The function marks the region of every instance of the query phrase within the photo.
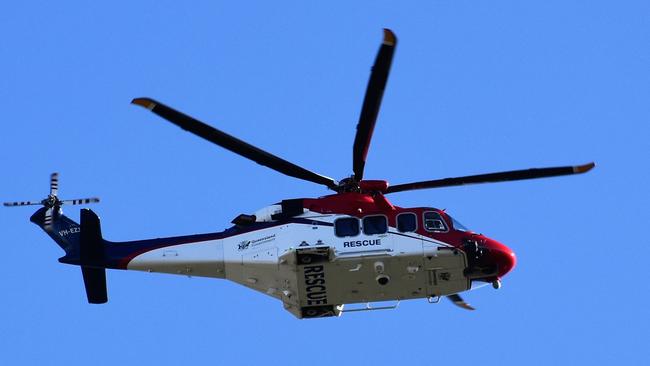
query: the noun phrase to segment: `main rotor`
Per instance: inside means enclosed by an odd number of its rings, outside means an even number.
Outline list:
[[[357,127],[353,148],[352,175],[338,182],[330,177],[313,172],[263,150],[150,98],[134,98],[131,103],[142,106],[179,127],[235,153],[289,176],[323,185],[338,193],[357,192],[376,194],[385,194],[411,190],[446,187],[459,185],[520,180],[585,173],[596,165],[591,162],[585,165],[527,169],[441,179],[408,183],[391,186],[385,181],[364,181],[364,169],[372,137],[388,78],[397,41],[395,34],[390,29],[384,29],[384,36],[373,66],[367,87]]]

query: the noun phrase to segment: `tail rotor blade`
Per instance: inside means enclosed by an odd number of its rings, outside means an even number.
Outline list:
[[[94,203],[96,203],[100,201],[100,199],[95,197],[95,198],[74,199],[72,200],[62,200],[61,203],[65,204],[76,205]]]
[[[32,201],[22,201],[20,202],[4,202],[3,205],[8,207],[23,206],[38,205],[42,205],[42,204],[39,200],[38,202]]]
[[[44,222],[44,226],[51,226],[53,220],[52,215],[53,217],[53,208],[48,208],[45,213]]]
[[[52,173],[50,179],[50,195],[55,196],[57,196],[58,192],[59,181],[58,180],[58,173],[54,172],[56,173]]]

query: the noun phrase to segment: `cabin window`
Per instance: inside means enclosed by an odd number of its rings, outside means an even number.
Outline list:
[[[397,227],[398,231],[403,232],[415,232],[417,229],[417,218],[416,214],[412,213],[404,213],[397,215]]]
[[[363,218],[363,230],[364,234],[368,235],[372,235],[381,234],[387,233],[388,229],[387,219],[386,216],[380,215],[375,216],[368,216]]]
[[[443,232],[448,230],[441,215],[438,212],[430,211],[424,213],[424,226],[427,231],[438,232]]]
[[[334,224],[335,228],[335,235],[338,237],[346,237],[355,236],[359,234],[360,230],[359,219],[351,217],[349,218],[341,218],[336,220]]]

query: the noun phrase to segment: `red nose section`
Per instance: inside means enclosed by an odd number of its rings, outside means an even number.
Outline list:
[[[498,268],[498,277],[502,277],[512,270],[516,264],[516,258],[515,254],[511,249],[504,245],[496,241],[491,239],[487,239],[485,244],[490,250],[490,256],[493,261],[497,264]]]

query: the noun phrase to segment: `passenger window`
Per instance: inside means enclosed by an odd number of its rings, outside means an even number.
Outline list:
[[[351,218],[341,218],[336,220],[334,224],[335,228],[335,235],[338,237],[343,237],[354,236],[358,235],[360,231],[359,226],[359,220],[356,218],[349,217]]]
[[[426,231],[441,232],[447,231],[447,228],[440,214],[436,212],[429,211],[424,213],[424,224]]]
[[[382,216],[368,216],[363,218],[363,230],[364,234],[368,235],[383,234],[387,232],[388,230],[387,220],[385,216],[381,215]]]
[[[397,227],[398,231],[403,232],[415,232],[417,228],[417,216],[413,213],[405,213],[397,215]]]

